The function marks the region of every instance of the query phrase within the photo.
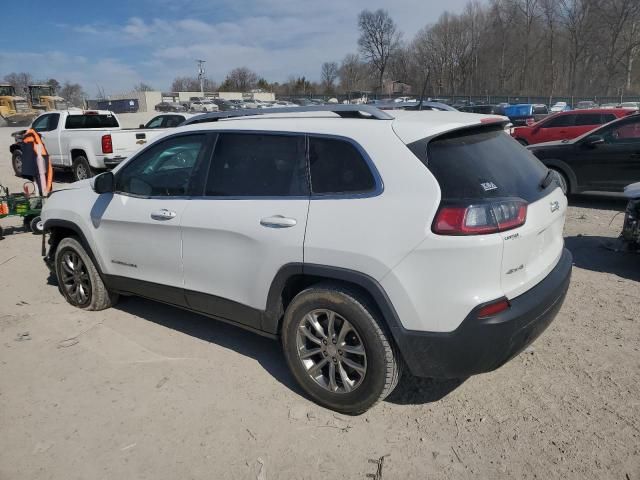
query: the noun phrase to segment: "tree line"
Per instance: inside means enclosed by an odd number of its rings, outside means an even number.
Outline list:
[[[4,83],[12,85],[16,91],[16,95],[27,97],[27,85],[42,84],[51,86],[56,94],[66,99],[71,105],[78,106],[82,106],[86,95],[83,88],[80,84],[67,81],[61,83],[54,78],[43,80],[35,80],[31,74],[26,72],[12,72],[3,77]]]
[[[373,92],[384,96],[397,91],[396,85],[410,85],[413,95],[425,94],[432,97],[447,95],[480,95],[609,96],[640,94],[640,0],[490,0],[483,2],[471,0],[460,14],[444,12],[435,23],[426,25],[411,38],[406,37],[386,10],[362,10],[357,19],[358,39],[356,48],[338,61],[334,59],[321,63],[318,82],[299,75],[289,75],[284,82],[270,82],[246,66],[232,69],[220,85],[208,77],[204,79],[204,91],[249,91],[259,89],[282,95],[335,95],[353,92]],[[81,104],[85,94],[81,85],[51,79],[44,82],[53,84],[59,94],[75,104]],[[171,91],[201,91],[198,77],[179,76],[171,84]],[[11,73],[3,79],[15,86],[18,93],[34,79],[27,73]],[[150,85],[141,83],[133,87],[135,91],[152,90]],[[98,97],[106,96],[101,88]]]
[[[460,14],[444,12],[435,23],[426,25],[411,38],[405,38],[398,25],[385,10],[363,10],[356,21],[359,34],[356,50],[345,55],[340,62],[332,60],[320,64],[319,81],[311,81],[305,77],[292,75],[283,83],[269,83],[245,67],[233,69],[219,88],[239,91],[260,88],[282,95],[317,94],[331,95],[362,91],[374,92],[383,95],[394,92],[397,84],[411,85],[414,96],[424,92],[429,96],[454,95],[485,95],[608,96],[640,94],[640,0],[490,0],[486,2],[471,0]],[[176,79],[172,88],[179,91],[183,85]]]

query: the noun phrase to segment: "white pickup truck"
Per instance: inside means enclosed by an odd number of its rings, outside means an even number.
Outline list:
[[[67,110],[46,112],[34,120],[30,127],[38,131],[45,144],[51,163],[54,168],[71,170],[76,181],[91,177],[102,170],[113,168],[132,154],[143,145],[163,132],[162,129],[147,130],[137,129],[122,129],[116,115],[110,111],[98,110]],[[13,165],[16,175],[21,176],[21,155],[19,142],[10,147]],[[18,142],[21,132],[17,132],[14,136]]]

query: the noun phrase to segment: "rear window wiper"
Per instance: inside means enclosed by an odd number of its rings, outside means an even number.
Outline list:
[[[549,169],[546,175],[542,181],[541,180],[540,187],[541,189],[545,189],[552,183],[555,178],[554,172],[550,169]]]

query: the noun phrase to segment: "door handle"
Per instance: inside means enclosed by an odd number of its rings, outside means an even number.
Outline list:
[[[295,226],[297,223],[296,219],[290,218],[285,217],[281,215],[275,215],[273,216],[267,217],[260,219],[260,224],[265,227],[272,228],[287,228]]]
[[[169,209],[162,209],[151,213],[151,218],[155,220],[158,220],[163,221],[172,219],[176,217],[176,212],[168,210]]]

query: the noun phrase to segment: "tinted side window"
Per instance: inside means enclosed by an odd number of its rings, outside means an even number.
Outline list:
[[[40,132],[45,132],[52,131],[56,129],[58,124],[60,115],[56,113],[52,114],[43,115],[39,117],[34,121],[32,126],[35,131]]]
[[[185,119],[184,117],[177,115],[169,115],[171,116],[166,116],[164,122],[163,127],[168,128],[172,128],[177,126],[182,123]]]
[[[165,117],[163,116],[159,116],[149,121],[145,127],[146,128],[150,129],[155,128],[160,128]]]
[[[218,137],[206,184],[205,196],[250,196],[254,197],[277,196],[293,196],[308,195],[308,185],[306,173],[305,150],[305,136],[240,133],[221,133]]]
[[[310,137],[309,142],[309,155],[311,178],[312,192],[318,194],[364,193],[372,191],[375,187],[375,179],[367,163],[355,146],[349,142],[343,140],[330,138]]]
[[[631,143],[636,144],[640,144],[640,118],[634,118],[633,120],[615,124],[612,128],[610,127],[604,134],[605,142],[609,144],[626,144]]]
[[[125,166],[116,174],[116,188],[117,192],[147,197],[152,196],[183,196],[188,194],[191,177],[198,158],[205,149],[206,137],[203,133],[170,138],[150,147]]]
[[[537,106],[533,107],[533,114],[548,114],[548,108],[545,106]]]
[[[600,123],[603,124],[608,123],[616,119],[617,117],[613,114],[602,114]]]
[[[555,117],[543,123],[542,127],[545,128],[566,127],[575,125],[575,119],[576,115],[560,115],[562,116]]]
[[[597,125],[601,124],[601,116],[598,112],[598,114],[586,114],[576,115],[576,126],[580,126]]]

